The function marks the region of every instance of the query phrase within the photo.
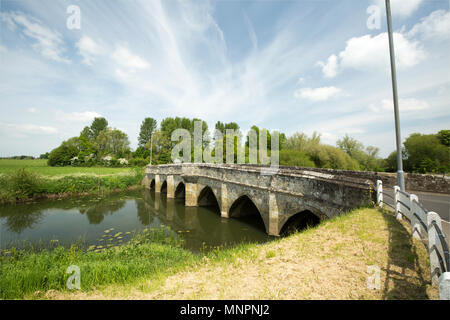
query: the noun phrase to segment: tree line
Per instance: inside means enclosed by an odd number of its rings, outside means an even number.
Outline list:
[[[195,121],[200,121],[203,136],[202,148],[211,147],[213,156],[217,149],[221,147],[225,164],[227,146],[233,146],[236,163],[238,151],[245,153],[245,161],[249,162],[249,135],[244,136],[237,122],[224,123],[218,120],[214,128],[221,136],[211,135],[206,122],[196,118],[191,119],[183,117],[168,117],[162,120],[159,125],[155,119],[148,117],[142,121],[138,138],[138,148],[131,150],[128,135],[120,130],[109,127],[107,119],[100,117],[93,120],[90,126],[84,127],[79,136],[68,139],[50,152],[42,155],[41,158],[48,158],[49,166],[64,166],[68,165],[85,166],[101,165],[116,166],[143,166],[149,163],[156,164],[171,163],[171,150],[177,142],[171,141],[172,132],[176,129],[186,129],[193,137]],[[260,133],[264,132],[267,139],[268,155],[270,152],[272,135],[276,133],[279,138],[279,165],[354,170],[395,172],[397,168],[395,150],[385,159],[379,156],[379,148],[372,146],[366,146],[361,142],[347,135],[338,140],[334,146],[323,143],[320,134],[314,133],[310,136],[304,133],[298,132],[288,137],[283,132],[271,132],[267,129],[252,125],[251,129],[257,133],[257,145],[259,146]],[[402,152],[405,171],[420,173],[446,173],[450,171],[450,130],[441,130],[435,134],[412,133],[404,142]],[[231,137],[227,132],[231,129],[235,131]],[[191,156],[193,160],[193,147]]]

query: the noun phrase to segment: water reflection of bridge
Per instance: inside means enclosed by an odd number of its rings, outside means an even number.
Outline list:
[[[268,239],[264,231],[264,222],[256,220],[245,221],[249,223],[241,223],[241,221],[235,221],[228,219],[221,219],[219,209],[213,206],[203,207],[185,207],[183,198],[167,198],[164,193],[144,192],[144,199],[145,211],[150,215],[154,216],[163,224],[167,226],[173,231],[181,235],[188,248],[202,248],[202,242],[208,243],[208,246],[216,246],[245,241],[265,241]]]

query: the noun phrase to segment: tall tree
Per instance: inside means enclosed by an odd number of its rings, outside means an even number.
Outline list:
[[[437,134],[437,136],[439,140],[441,143],[442,144],[448,147],[450,147],[450,130],[440,130]]]
[[[96,139],[101,131],[105,130],[108,126],[108,122],[105,118],[101,117],[96,117],[93,121],[90,127],[91,131],[92,138],[95,139]],[[84,128],[83,132],[85,130]]]
[[[407,158],[405,162],[405,167],[406,171],[423,173],[432,172],[448,172],[450,160],[449,157],[449,147],[442,144],[436,134],[424,134],[414,133],[407,138],[404,143],[407,155]]]
[[[98,151],[101,156],[108,154],[113,154],[118,157],[124,156],[129,150],[129,142],[127,134],[117,129],[106,128],[106,129],[101,131],[98,136],[96,140],[96,147]]]
[[[138,139],[138,143],[139,147],[145,147],[146,143],[149,142],[157,126],[157,121],[152,118],[148,117],[143,120],[143,121],[140,128],[140,133]]]
[[[337,146],[344,151],[350,156],[356,159],[356,160],[360,160],[362,152],[364,147],[362,143],[351,137],[346,134],[343,138],[337,141]]]

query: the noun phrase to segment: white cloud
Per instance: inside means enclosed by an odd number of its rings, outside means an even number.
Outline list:
[[[352,38],[347,41],[346,48],[339,54],[341,68],[351,68],[359,70],[381,70],[388,69],[390,65],[389,54],[388,36],[387,33],[382,33],[376,36],[367,35]],[[424,51],[418,42],[409,41],[403,34],[398,33],[394,33],[394,38],[397,68],[401,69],[408,68],[416,65],[424,59],[426,55]]]
[[[48,126],[43,126],[31,124],[23,124],[9,123],[5,123],[3,124],[2,125],[3,129],[7,129],[5,131],[12,133],[14,135],[20,135],[41,134],[54,134],[58,132],[56,128]]]
[[[35,40],[35,42],[32,46],[33,48],[45,57],[60,62],[71,62],[66,58],[64,58],[62,54],[64,50],[63,40],[61,34],[58,32],[50,29],[45,26],[37,19],[33,17],[30,17],[20,12],[11,12],[5,13],[5,12],[0,15],[1,20],[7,24],[10,30],[14,31],[19,25],[23,34],[28,37]]]
[[[443,10],[438,10],[433,12],[428,16],[421,19],[421,22],[417,23],[408,33],[408,37],[419,36],[424,39],[429,40],[447,41],[448,43],[450,32],[450,12]]]
[[[87,64],[88,65],[92,65],[94,60],[95,60],[94,56],[100,55],[104,53],[104,48],[88,36],[84,36],[75,44],[78,49],[79,54],[83,57],[83,63]]]
[[[57,111],[56,116],[58,119],[70,122],[88,122],[92,120],[97,117],[101,117],[103,116],[98,113],[93,111],[80,112],[76,112],[66,113],[62,111],[58,110],[60,111]]]
[[[391,12],[393,16],[407,17],[417,10],[424,0],[391,0]],[[377,5],[385,11],[385,0],[372,0],[372,2],[376,5]]]
[[[130,52],[126,47],[122,46],[118,46],[114,52],[112,56],[112,57],[116,62],[116,63],[125,68],[135,70],[137,69],[140,70],[148,68],[149,66],[148,62],[143,59],[140,57]]]
[[[35,109],[37,108],[31,107],[26,110],[31,113],[35,113],[39,110]]]
[[[338,67],[338,57],[334,54],[333,53],[328,59],[326,63],[325,63],[321,61],[317,62],[317,65],[321,67],[323,73],[326,78],[332,78],[336,76]]]
[[[294,93],[294,97],[298,99],[301,98],[309,100],[315,102],[321,101],[325,101],[340,94],[342,90],[333,86],[329,86],[331,87],[324,87],[312,89],[310,88],[301,88],[295,91]]]
[[[0,45],[0,53],[6,53],[7,52],[7,48],[4,46]]]
[[[431,108],[428,102],[422,100],[411,98],[407,98],[405,99],[399,99],[399,112],[407,112],[425,110]],[[383,99],[380,103],[376,105],[372,104],[369,108],[375,112],[393,112],[394,108],[392,99]]]
[[[113,60],[119,67],[116,68],[115,71],[116,76],[122,81],[127,82],[134,80],[136,77],[137,72],[142,71],[146,69],[150,66],[148,62],[142,58],[137,55],[133,54],[128,48],[118,45],[112,55]],[[140,81],[142,82],[142,78]]]
[[[248,16],[244,13],[244,18],[246,22],[250,40],[252,44],[253,49],[256,50],[258,49],[258,40],[252,23]]]

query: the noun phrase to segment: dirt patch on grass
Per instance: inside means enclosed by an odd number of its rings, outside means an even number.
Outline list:
[[[437,288],[431,286],[428,255],[426,249],[421,242],[412,238],[407,225],[396,220],[391,213],[370,209],[362,209],[326,222],[315,228],[266,244],[251,247],[228,258],[216,259],[206,259],[189,270],[182,271],[163,279],[156,285],[150,281],[145,281],[129,286],[111,286],[89,293],[63,293],[53,292],[47,296],[52,299],[179,299],[436,299],[438,295]],[[370,289],[367,283],[371,274],[367,267],[374,266],[380,270],[380,285],[378,289]]]

